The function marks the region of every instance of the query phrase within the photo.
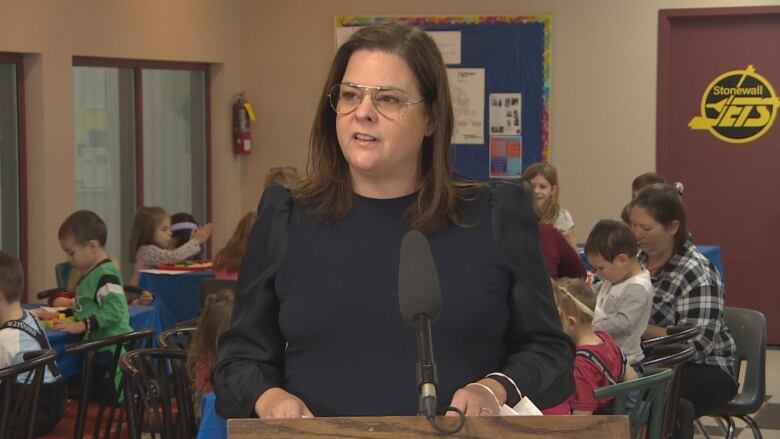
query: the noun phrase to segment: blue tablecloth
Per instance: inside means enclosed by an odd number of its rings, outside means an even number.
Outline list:
[[[139,287],[146,289],[154,293],[155,297],[153,304],[158,310],[163,330],[172,328],[176,323],[196,318],[199,310],[200,292],[200,283],[202,279],[214,277],[214,271],[204,270],[172,275],[141,272],[139,280]]]
[[[80,342],[82,339],[82,335],[71,334],[48,329],[46,333],[52,347],[57,352],[58,356],[57,363],[64,378],[68,378],[81,372],[81,355],[64,355],[65,347],[67,345]],[[130,305],[129,310],[131,327],[136,330],[147,328],[153,328],[156,334],[160,334],[161,330],[159,315],[155,308],[151,306]],[[34,308],[40,305],[29,304],[24,307],[28,309]]]
[[[698,245],[697,243],[696,247],[703,255],[709,259],[718,270],[721,275],[721,277],[725,282],[725,274],[724,269],[721,258],[721,248],[717,245]]]
[[[697,244],[696,247],[702,254],[710,260],[720,273],[723,280],[725,280],[725,275],[721,258],[721,251],[719,245],[711,245]],[[584,247],[578,245],[578,252],[585,266],[587,271],[593,271],[592,265],[591,267],[584,252]]]
[[[201,397],[201,418],[198,432],[197,439],[227,439],[227,427],[226,420],[218,415],[215,410],[215,394],[211,392]]]

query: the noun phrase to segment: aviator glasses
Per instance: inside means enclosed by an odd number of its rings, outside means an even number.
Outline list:
[[[395,87],[381,86],[369,86],[350,83],[342,83],[333,85],[328,94],[330,103],[335,112],[341,115],[346,115],[351,113],[356,110],[364,98],[366,93],[369,94],[371,102],[378,112],[385,117],[391,120],[395,120],[402,119],[405,115],[409,106],[424,102],[422,98],[416,101],[410,102],[408,97],[405,92]]]

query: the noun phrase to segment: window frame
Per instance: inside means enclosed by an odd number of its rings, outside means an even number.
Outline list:
[[[24,86],[24,55],[15,53],[0,52],[0,62],[8,64],[14,64],[16,69],[17,128],[18,165],[19,171],[18,177],[19,215],[18,219],[19,237],[19,257],[26,280],[28,278],[28,200],[27,195],[26,124],[25,120],[26,112]],[[25,292],[22,299],[23,304],[27,302],[27,294],[29,287],[29,282],[25,282],[24,288]]]
[[[167,61],[143,60],[132,60],[117,58],[74,56],[72,62],[72,67],[91,67],[132,69],[134,85],[133,96],[135,127],[135,200],[136,208],[141,208],[144,204],[143,139],[143,95],[142,70],[151,69],[202,71],[204,75],[204,100],[205,122],[204,127],[205,147],[205,170],[206,222],[212,222],[212,175],[211,162],[212,158],[211,141],[211,102],[210,65],[206,63]]]

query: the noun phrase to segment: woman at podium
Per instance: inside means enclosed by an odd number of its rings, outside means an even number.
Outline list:
[[[479,183],[455,177],[450,167],[449,149],[453,131],[453,112],[445,65],[433,40],[423,31],[400,24],[378,24],[359,29],[336,53],[320,98],[310,138],[308,176],[292,190],[274,184],[263,193],[238,280],[236,303],[230,326],[220,341],[220,359],[212,375],[218,413],[225,417],[286,418],[308,416],[359,416],[414,415],[418,412],[415,330],[402,319],[398,298],[400,242],[408,230],[418,230],[428,238],[437,269],[442,298],[441,315],[431,328],[437,369],[439,406],[452,405],[471,415],[497,414],[499,405],[513,405],[526,395],[541,409],[559,404],[573,392],[573,345],[562,332],[541,251],[535,214],[521,186],[513,183]]]

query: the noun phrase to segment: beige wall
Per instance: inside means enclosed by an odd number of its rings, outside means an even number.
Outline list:
[[[27,111],[30,291],[40,290],[54,285],[53,266],[63,258],[55,235],[60,222],[74,208],[74,164],[71,60],[73,55],[203,62],[212,63],[212,139],[214,246],[224,243],[243,212],[255,209],[267,168],[288,163],[303,170],[306,160],[306,146],[314,109],[334,48],[333,17],[337,15],[519,15],[549,13],[553,15],[553,56],[551,122],[551,159],[560,172],[563,205],[572,212],[578,225],[578,238],[583,241],[592,224],[602,217],[617,216],[629,193],[628,185],[635,175],[655,168],[655,125],[657,20],[659,8],[770,5],[777,1],[675,0],[361,0],[126,0],[0,0],[0,51],[25,53]],[[253,128],[255,147],[250,157],[236,158],[230,152],[230,106],[233,93],[244,90],[256,106],[259,120]]]
[[[251,98],[274,104],[264,109],[255,133],[260,142],[259,152],[247,164],[249,174],[262,174],[269,166],[287,163],[299,166],[305,165],[305,148],[315,105],[334,51],[333,17],[337,15],[525,15],[548,13],[553,14],[551,110],[551,161],[559,170],[562,204],[571,211],[577,224],[577,239],[583,242],[594,222],[605,217],[617,217],[630,194],[630,183],[637,174],[655,169],[656,62],[658,10],[670,8],[761,5],[778,4],[774,1],[669,0],[424,0],[340,0],[318,1],[296,0],[242,1],[242,49],[241,82]],[[244,207],[254,206],[258,197],[260,188],[248,188],[244,192]]]
[[[57,239],[57,230],[61,222],[74,208],[74,144],[72,86],[72,59],[73,55],[121,58],[201,62],[212,63],[212,117],[213,215],[215,223],[214,244],[220,246],[225,243],[242,212],[241,199],[240,161],[230,153],[230,115],[231,97],[239,88],[239,6],[235,0],[136,0],[132,1],[72,0],[0,0],[0,51],[25,53],[25,78],[28,168],[27,173],[29,216],[28,229],[29,261],[28,284],[32,293],[55,285],[53,266],[64,258]]]

